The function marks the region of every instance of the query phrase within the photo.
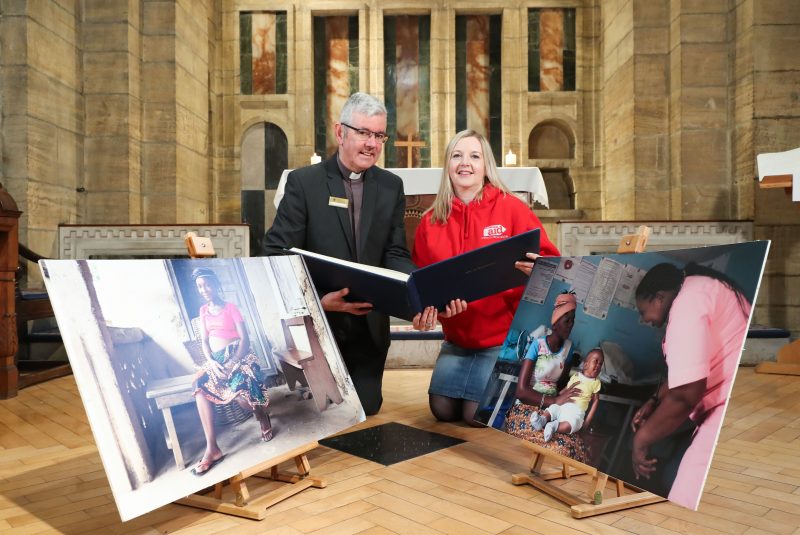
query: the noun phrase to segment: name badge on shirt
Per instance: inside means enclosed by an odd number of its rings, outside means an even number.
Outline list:
[[[349,203],[347,198],[340,198],[332,196],[329,199],[329,206],[337,207],[341,208],[348,209]]]

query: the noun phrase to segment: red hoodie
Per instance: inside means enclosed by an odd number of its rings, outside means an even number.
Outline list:
[[[559,252],[547,236],[540,221],[527,205],[512,194],[505,194],[488,183],[483,189],[482,199],[465,204],[459,199],[454,199],[450,216],[445,224],[431,222],[431,212],[425,213],[416,231],[412,259],[417,266],[422,267],[521,233],[536,228],[540,229],[540,254],[544,256],[560,256]],[[520,286],[470,303],[465,312],[448,319],[440,318],[446,340],[468,349],[481,349],[501,345],[509,329],[524,289]]]

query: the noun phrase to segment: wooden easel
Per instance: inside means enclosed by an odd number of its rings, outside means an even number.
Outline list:
[[[523,445],[535,451],[530,466],[530,473],[513,474],[511,480],[514,485],[528,484],[569,505],[573,518],[583,518],[644,505],[665,501],[665,498],[629,485],[620,480],[613,478],[589,465],[555,453],[550,450],[531,442],[523,441]],[[589,475],[592,480],[586,496],[575,494],[549,481],[556,479],[568,479],[574,475]],[[603,492],[609,479],[616,483],[617,498],[604,499]],[[562,465],[562,469],[557,471],[542,472],[543,463],[547,458]],[[629,494],[623,494],[625,487],[636,491]]]
[[[327,484],[324,479],[310,476],[310,464],[305,454],[319,446],[316,441],[299,447],[280,456],[256,465],[234,476],[228,480],[215,484],[212,490],[193,494],[175,502],[180,504],[256,520],[263,520],[266,516],[266,510],[273,505],[303,491],[309,487],[324,488]],[[251,493],[245,480],[252,476],[263,478],[288,484],[277,489],[272,488]],[[279,471],[278,465],[289,460],[294,460],[297,470],[296,475]]]
[[[623,236],[616,252],[625,254],[630,253],[637,253],[644,252],[651,232],[651,228],[645,225],[640,225],[635,234]]]
[[[597,515],[665,501],[665,498],[613,478],[591,466],[561,455],[541,446],[524,440],[524,445],[534,451],[529,473],[520,473],[512,475],[512,484],[517,485],[528,484],[569,505],[573,518],[583,518]],[[618,253],[644,252],[651,228],[643,225],[639,227],[636,234],[623,236],[618,248]],[[549,481],[556,479],[566,479],[584,473],[591,477],[591,483],[587,495],[575,494]],[[605,500],[603,493],[609,480],[616,483],[617,497]],[[542,467],[546,459],[562,465],[562,470],[543,472]],[[626,487],[634,492],[627,494],[623,494]]]
[[[309,487],[324,488],[327,484],[324,479],[310,476],[310,464],[306,454],[318,447],[317,441],[298,447],[275,458],[265,461],[239,473],[227,480],[217,483],[212,487],[178,500],[175,503],[256,520],[263,520],[266,516],[266,510],[273,505],[303,491]],[[184,237],[190,257],[194,258],[215,256],[213,245],[208,238],[199,237],[191,232]],[[271,487],[252,491],[248,487],[246,479],[254,476],[276,482],[287,483],[279,488]],[[278,465],[294,459],[296,474],[283,472],[278,469]]]
[[[194,259],[208,257],[212,257],[216,255],[213,245],[210,238],[197,236],[194,232],[187,232],[184,239],[189,256]]]

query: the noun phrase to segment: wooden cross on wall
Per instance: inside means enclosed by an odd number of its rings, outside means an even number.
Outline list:
[[[414,141],[413,137],[410,133],[407,137],[407,140],[403,141],[398,140],[394,144],[395,147],[405,147],[407,150],[407,168],[411,168],[413,164],[413,148],[421,148],[427,146],[424,141]]]

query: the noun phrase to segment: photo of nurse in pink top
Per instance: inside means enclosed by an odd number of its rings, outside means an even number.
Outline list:
[[[662,347],[668,369],[667,378],[655,395],[642,405],[632,420],[633,438],[632,463],[636,478],[648,479],[657,468],[657,460],[650,456],[650,446],[673,433],[688,417],[696,426],[691,442],[682,459],[668,497],[672,501],[693,509],[697,508],[726,407],[750,319],[751,307],[741,288],[728,275],[691,262],[682,270],[669,262],[651,267],[636,289],[636,305],[643,322],[659,327],[667,325]]]

